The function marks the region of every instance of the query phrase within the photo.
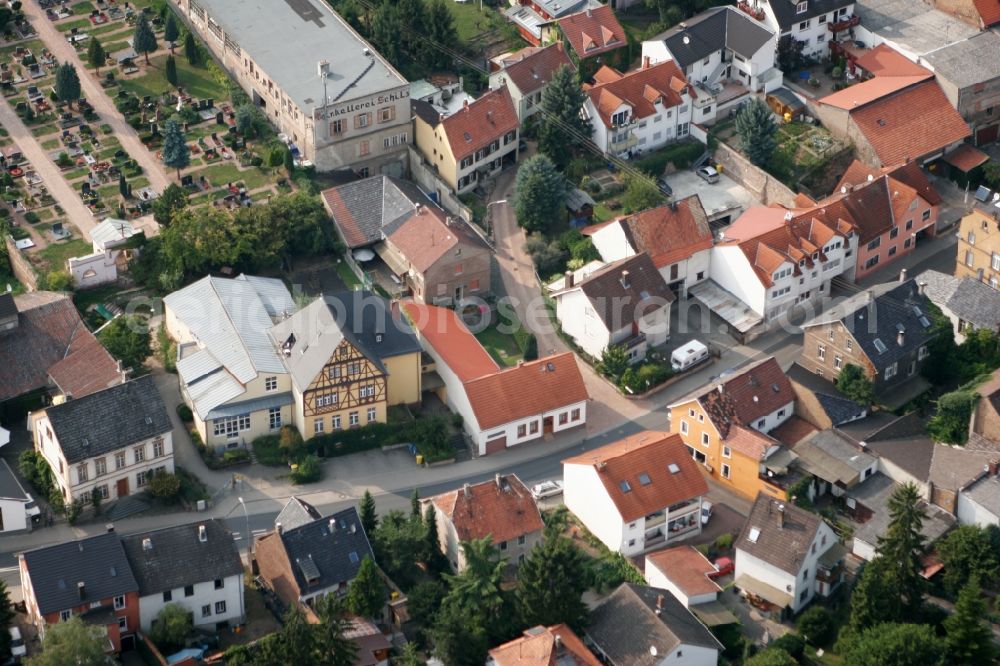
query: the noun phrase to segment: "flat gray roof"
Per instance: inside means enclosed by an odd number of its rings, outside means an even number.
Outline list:
[[[968,87],[1000,77],[1000,39],[1000,35],[993,31],[987,30],[967,39],[926,55],[925,58],[936,73],[960,88]]]
[[[855,6],[855,13],[860,16],[862,27],[886,39],[895,42],[919,55],[923,55],[951,44],[968,39],[980,31],[941,11],[934,9],[923,3],[906,0],[860,0]]]
[[[406,80],[371,46],[322,0],[197,0],[230,39],[235,40],[285,93],[307,112],[322,105],[324,86],[318,75],[318,62],[325,59],[331,64],[326,84],[326,93],[331,103],[364,97],[408,84]],[[365,55],[365,48],[373,55]]]
[[[984,477],[972,485],[968,489],[964,491],[972,500],[991,512],[995,515],[1000,515],[1000,479],[996,475]]]

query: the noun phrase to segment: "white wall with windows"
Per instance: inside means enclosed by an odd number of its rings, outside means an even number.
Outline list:
[[[489,177],[502,168],[503,159],[517,152],[518,146],[518,130],[514,129],[494,140],[487,146],[464,158],[458,162],[456,174],[458,192],[462,193],[474,188],[478,181]]]
[[[227,622],[234,625],[242,621],[244,614],[244,589],[242,576],[234,575],[222,579],[199,582],[191,585],[144,596],[139,599],[140,624],[143,631],[148,632],[152,630],[156,618],[163,607],[170,603],[179,604],[191,613],[194,625],[214,629],[218,623]]]
[[[769,2],[764,1],[761,5],[765,13],[764,24],[774,31],[776,35],[776,42],[781,36],[790,35],[804,44],[803,54],[810,57],[819,58],[829,55],[829,42],[835,35],[829,30],[829,24],[850,19],[854,14],[854,3],[823,14],[809,18],[809,8],[810,4],[808,0],[800,0],[796,5],[797,13],[802,15],[801,19],[796,21],[787,29],[782,31]],[[770,0],[774,2],[786,2],[789,0]],[[865,42],[868,47],[876,45],[870,42]]]
[[[634,118],[632,105],[624,103],[612,113],[610,126],[605,124],[589,96],[584,102],[584,114],[591,122],[593,130],[592,140],[607,153],[621,157],[627,157],[658,148],[670,142],[688,137],[692,120],[692,106],[690,97],[685,90],[682,96],[682,104],[675,106],[664,106],[661,99],[654,103],[655,113],[643,118]]]

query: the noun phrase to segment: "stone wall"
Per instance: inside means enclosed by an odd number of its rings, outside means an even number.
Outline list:
[[[409,145],[409,163],[412,180],[418,184],[425,192],[436,195],[439,205],[450,214],[461,217],[468,222],[473,222],[473,212],[459,200],[457,196],[444,181],[440,179],[432,167],[414,147]]]
[[[8,236],[5,240],[10,264],[14,275],[28,291],[33,291],[37,289],[38,277],[34,269],[31,264],[22,252],[16,246],[12,237]]]
[[[715,163],[722,165],[724,174],[738,183],[748,190],[765,205],[778,204],[789,206],[794,206],[795,193],[789,188],[776,178],[753,164],[747,159],[725,143],[720,142],[714,155]]]

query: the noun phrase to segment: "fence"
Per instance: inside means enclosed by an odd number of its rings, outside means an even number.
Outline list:
[[[722,165],[724,173],[751,192],[766,205],[777,203],[787,206],[794,206],[795,193],[775,177],[751,163],[748,159],[726,144],[720,142],[714,155],[715,162]]]

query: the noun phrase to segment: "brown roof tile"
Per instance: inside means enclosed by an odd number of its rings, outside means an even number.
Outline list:
[[[820,99],[819,103],[850,111],[863,107],[876,101],[934,77],[929,73],[915,76],[886,76],[873,78],[850,86]]]
[[[792,415],[789,419],[773,430],[770,433],[776,440],[790,447],[794,447],[798,443],[816,432],[817,428],[807,421],[797,416]]]
[[[708,487],[697,463],[692,459],[679,435],[655,431],[644,431],[591,451],[563,460],[563,465],[572,464],[592,466],[596,469],[608,495],[617,508],[622,520],[629,522],[679,502],[696,498],[707,493]]]
[[[692,196],[672,204],[668,204],[643,211],[620,219],[622,225],[633,246],[637,252],[647,252],[658,269],[688,258],[698,251],[711,249],[713,242],[713,236],[704,210],[698,197]]]
[[[75,398],[79,398],[123,382],[122,374],[118,369],[117,362],[89,330],[81,323],[68,350],[67,355],[49,369],[49,377],[62,393]]]
[[[473,102],[440,121],[449,142],[454,159],[458,161],[486,146],[506,133],[517,129],[519,125],[516,110],[509,91],[505,85],[484,94]]]
[[[688,545],[682,545],[646,554],[645,559],[647,569],[651,564],[688,596],[708,594],[720,592],[721,588],[712,580],[708,578],[707,574],[714,572],[715,568],[712,564],[703,554],[693,547]]]
[[[973,0],[973,3],[982,21],[984,26],[989,27],[1000,22],[1000,3],[996,0]]]
[[[462,488],[429,498],[438,510],[451,521],[461,541],[468,541],[491,536],[493,543],[497,544],[543,530],[543,524],[539,510],[529,490],[515,474],[509,474],[477,484],[468,484]]]
[[[743,551],[788,573],[797,575],[803,563],[822,521],[820,516],[788,502],[780,502],[760,492],[737,540],[734,544],[739,559],[739,551]]]
[[[931,74],[931,72],[910,60],[885,44],[880,44],[857,59],[855,65],[877,77],[882,76],[896,77],[903,76],[925,76]]]
[[[892,180],[900,182],[911,188],[931,205],[939,205],[942,201],[941,196],[930,182],[918,163],[913,161],[900,165],[878,168],[870,167],[855,159],[850,165],[834,189],[834,194],[831,198],[836,197],[842,188],[862,186],[882,175],[889,176]]]
[[[617,19],[610,4],[576,13],[558,20],[558,25],[579,58],[586,58],[625,46],[627,42],[625,31]]]
[[[966,173],[981,165],[990,159],[989,155],[969,144],[963,143],[948,153],[943,157],[944,161]]]
[[[395,246],[417,271],[424,273],[446,254],[453,253],[457,246],[488,252],[487,246],[467,225],[463,219],[449,221],[447,213],[433,206],[422,206],[417,214],[411,216],[388,235],[388,240]]]
[[[526,629],[520,637],[490,650],[489,654],[495,666],[602,666],[600,662],[577,635],[565,623],[546,628],[541,626]]]
[[[724,442],[734,450],[756,461],[763,461],[768,450],[772,447],[781,445],[778,441],[754,429],[740,425],[734,425],[729,432]]]
[[[585,92],[591,100],[604,124],[610,128],[612,115],[624,101],[632,107],[634,118],[644,118],[657,113],[654,104],[646,96],[647,86],[661,93],[663,106],[670,107],[681,105],[680,91],[686,87],[686,79],[674,61],[669,60],[648,67],[635,70],[623,74],[604,65],[595,76],[595,85],[585,87]],[[679,91],[672,86],[675,81],[681,84]]]
[[[558,68],[565,65],[575,72],[575,67],[572,61],[566,53],[561,42],[557,42],[548,46],[534,51],[513,62],[508,61],[505,68],[505,75],[524,95],[539,90],[549,82]]]
[[[644,252],[615,261],[596,271],[567,291],[579,289],[586,295],[597,315],[610,332],[614,332],[631,325],[647,313],[675,301],[675,296],[648,255]]]
[[[758,278],[764,286],[769,288],[773,282],[773,272],[786,261],[795,264],[794,274],[798,275],[800,271],[798,264],[800,260],[805,259],[805,265],[810,267],[814,264],[811,255],[836,236],[844,236],[844,232],[838,229],[836,224],[816,218],[814,211],[785,211],[785,220],[778,226],[774,226],[768,209],[759,209],[753,214],[761,218],[759,224],[739,225],[742,239],[733,241],[743,252]],[[759,233],[752,235],[754,228],[761,229]],[[820,251],[820,260],[826,257]]]

